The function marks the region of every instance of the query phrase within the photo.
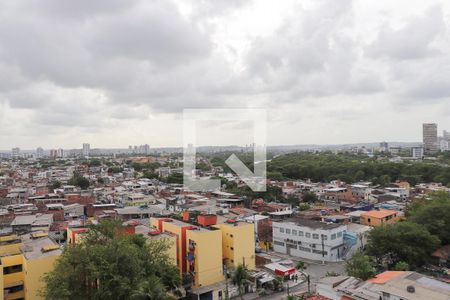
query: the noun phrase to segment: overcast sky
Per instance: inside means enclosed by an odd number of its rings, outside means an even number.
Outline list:
[[[420,141],[422,122],[437,122],[440,130],[450,128],[450,1],[375,1],[299,1],[181,0],[177,1],[93,0],[64,1],[58,0],[15,1],[0,0],[0,149],[9,149],[14,146],[30,149],[40,146],[47,148],[81,148],[81,143],[88,142],[94,147],[126,147],[130,144],[149,144],[153,146],[180,146],[182,141],[182,111],[186,108],[266,108],[269,116],[267,138],[270,145],[307,144],[323,144],[390,141]],[[251,124],[198,125],[203,144],[244,144],[248,142]]]

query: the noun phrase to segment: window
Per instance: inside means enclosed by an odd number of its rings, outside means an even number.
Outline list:
[[[305,252],[311,252],[311,249],[309,248],[298,246],[298,249]]]
[[[336,238],[336,234],[332,234],[331,236],[331,240],[335,240]]]
[[[284,228],[280,228],[280,233],[284,233]]]
[[[283,246],[286,244],[282,243],[284,242],[274,241],[274,244],[279,246]]]
[[[12,265],[14,266],[4,267],[3,272],[4,275],[9,274],[20,272],[22,272],[22,265]]]
[[[234,248],[233,247],[230,248],[233,252]]]
[[[369,218],[367,220],[369,224],[371,221],[371,219]]]
[[[319,234],[313,234],[313,239],[319,239]]]
[[[342,237],[343,232],[338,232],[337,235],[337,237]]]
[[[233,234],[230,234],[230,237],[233,238]]]
[[[328,236],[326,235],[322,235],[322,239],[324,240],[327,240],[328,238]]]
[[[292,234],[296,236],[297,236],[297,230],[292,230]]]
[[[290,234],[291,232],[291,230],[290,229],[286,229],[286,234]]]
[[[306,238],[310,238],[311,236],[311,234],[307,232],[306,231],[305,236]]]
[[[300,236],[304,236],[304,232],[303,231],[299,231],[298,234]]]

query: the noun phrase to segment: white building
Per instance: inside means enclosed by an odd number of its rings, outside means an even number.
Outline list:
[[[418,159],[422,159],[424,156],[424,148],[422,147],[412,147],[411,150],[411,154],[413,158]]]
[[[44,151],[42,147],[38,147],[36,150],[36,158],[43,158],[44,154]]]
[[[449,149],[449,141],[442,138],[440,141],[440,150],[443,151],[448,151]]]
[[[11,155],[13,159],[15,158],[19,158],[20,156],[20,148],[18,147],[14,147],[16,148],[12,148],[12,155]]]
[[[90,152],[90,144],[88,143],[83,143],[82,148],[83,152],[83,156],[89,156]]]
[[[343,224],[327,223],[303,219],[292,219],[284,222],[273,222],[273,238],[274,250],[277,252],[311,260],[332,262],[344,259],[348,250],[352,245],[348,244],[344,237],[348,226]],[[354,237],[354,242],[356,246],[356,237]]]

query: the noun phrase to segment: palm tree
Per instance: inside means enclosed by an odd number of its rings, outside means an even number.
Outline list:
[[[307,268],[306,267],[306,266],[304,262],[303,261],[299,261],[296,265],[296,269],[302,271]]]
[[[238,286],[238,288],[240,299],[243,299],[243,288],[244,284],[248,281],[249,277],[248,271],[245,265],[239,264],[235,270],[234,271],[231,278],[233,284]]]

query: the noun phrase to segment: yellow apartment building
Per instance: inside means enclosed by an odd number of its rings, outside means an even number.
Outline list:
[[[221,230],[222,236],[222,246],[223,258],[228,267],[236,267],[240,264],[245,264],[246,267],[251,270],[255,268],[255,247],[254,224],[243,222],[237,222],[233,223],[224,223],[215,225],[213,226]]]
[[[22,251],[20,250],[23,245],[22,240],[15,234],[10,234],[8,235],[0,236],[0,256],[4,256],[9,255],[18,254]]]
[[[154,229],[144,225],[139,225],[135,226],[135,234],[140,234],[147,238],[149,240],[161,240],[167,243],[168,247],[167,252],[167,254],[174,265],[178,264],[177,263],[177,252],[176,239],[174,235],[167,232],[166,233],[162,233],[158,231],[155,231]]]
[[[162,218],[151,218],[151,225],[161,232],[169,232],[174,236],[176,241],[177,265],[180,270],[181,274],[192,274],[193,287],[200,287],[215,284],[224,280],[222,258],[222,235],[220,230],[211,230],[207,229],[174,219]]]
[[[18,254],[6,254],[0,258],[1,265],[0,268],[0,283],[3,293],[0,293],[0,300],[27,299],[43,299],[39,296],[39,292],[43,287],[42,276],[53,269],[56,260],[62,252],[57,244],[48,238],[45,234],[39,233],[34,233],[21,236],[22,245]],[[0,252],[5,254],[5,250],[0,245]]]

